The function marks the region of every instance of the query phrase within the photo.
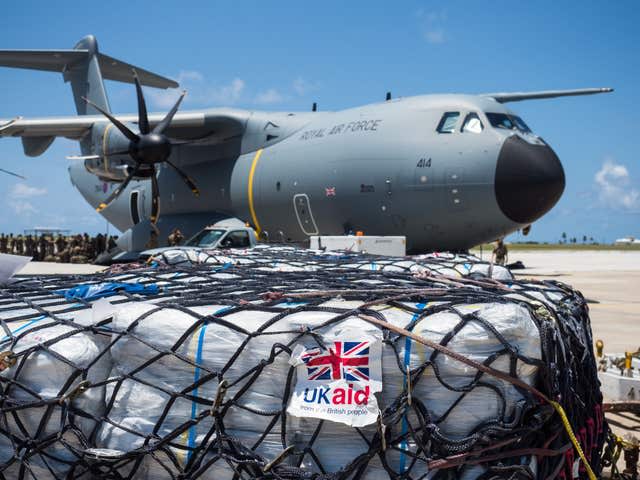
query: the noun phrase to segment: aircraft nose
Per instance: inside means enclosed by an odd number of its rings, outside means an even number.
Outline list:
[[[501,210],[508,218],[517,223],[528,224],[539,218],[553,207],[562,195],[565,187],[565,177],[563,168],[559,159],[553,150],[546,145],[532,145],[517,135],[513,135],[504,142],[498,157],[494,184],[496,199]]]

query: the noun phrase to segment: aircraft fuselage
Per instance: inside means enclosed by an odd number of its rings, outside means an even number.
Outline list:
[[[202,194],[196,199],[170,168],[160,167],[160,218],[169,221],[183,215],[199,214],[197,224],[209,213],[241,218],[271,241],[302,241],[314,234],[338,235],[358,231],[373,235],[406,235],[408,252],[444,249],[463,249],[508,234],[540,217],[556,203],[564,187],[564,172],[554,152],[536,136],[521,129],[495,128],[486,113],[514,115],[492,98],[463,95],[429,95],[396,100],[335,112],[274,113],[250,112],[243,138],[230,143],[225,156],[213,158],[212,149],[205,144],[176,147],[170,159],[185,169],[198,185]],[[133,181],[122,196],[101,213],[120,230],[132,228],[150,213],[150,180]],[[74,184],[93,207],[102,202],[116,183],[100,181],[80,163],[70,169]],[[94,127],[93,144],[84,147],[99,152],[105,139],[120,133]],[[468,119],[475,115],[481,124],[468,129]],[[443,127],[445,113],[458,113]]]

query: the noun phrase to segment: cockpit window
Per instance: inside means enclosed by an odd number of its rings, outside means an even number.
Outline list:
[[[531,133],[531,130],[521,118],[517,116],[511,116],[512,119],[518,128],[522,131],[526,133]]]
[[[469,113],[466,117],[461,130],[463,132],[477,133],[481,133],[483,129],[483,125],[479,117],[476,113]]]
[[[440,133],[453,133],[459,117],[461,112],[445,112],[442,117],[436,130]]]
[[[489,121],[494,128],[508,129],[510,130],[515,128],[514,124],[511,120],[506,114],[498,113],[485,113]]]
[[[513,115],[509,115],[502,113],[485,113],[489,121],[494,128],[513,130],[517,129],[518,130],[525,133],[530,133],[531,131],[524,121],[520,117]]]

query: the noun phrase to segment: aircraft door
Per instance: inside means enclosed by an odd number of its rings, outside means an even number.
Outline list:
[[[309,236],[318,234],[318,229],[311,210],[309,198],[306,194],[295,194],[293,200],[294,208],[299,225],[304,234]]]
[[[140,221],[139,202],[139,198],[140,192],[137,190],[132,190],[130,196],[130,210],[131,220],[134,225],[138,224]]]

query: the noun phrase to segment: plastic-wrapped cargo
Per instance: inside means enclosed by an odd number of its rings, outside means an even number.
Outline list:
[[[358,254],[351,252],[313,250],[284,246],[263,245],[250,249],[207,250],[184,247],[166,250],[153,257],[150,261],[166,265],[186,267],[193,265],[206,264],[215,265],[236,264],[253,265],[262,270],[280,272],[313,271],[324,269],[333,269],[342,270],[351,268],[369,271],[380,271],[446,275],[454,277],[483,276],[505,281],[514,279],[508,268],[484,262],[472,255],[437,253],[400,258],[377,255]]]
[[[110,358],[107,335],[90,331],[90,327],[70,320],[43,315],[31,321],[12,322],[9,327],[10,333],[0,343],[0,349],[11,352],[15,359],[15,365],[0,372],[3,405],[1,419],[3,434],[0,438],[0,457],[8,463],[5,475],[10,478],[18,478],[19,469],[24,466],[25,474],[35,479],[46,478],[53,474],[62,478],[72,469],[79,458],[78,451],[85,448],[87,440],[98,425],[100,416],[104,413],[104,386],[93,386],[105,378],[110,368]],[[39,451],[30,452],[22,461],[18,461],[23,450],[30,442],[40,442],[44,447]]]
[[[0,400],[0,472],[8,478],[209,479],[359,479],[431,478],[435,480],[488,478],[521,479],[573,478],[574,454],[562,422],[551,406],[533,393],[535,388],[561,403],[596,473],[606,428],[602,419],[586,304],[580,294],[559,283],[492,279],[474,273],[473,257],[452,256],[411,260],[382,260],[382,267],[370,268],[371,259],[282,248],[276,255],[271,247],[242,253],[242,262],[234,260],[234,251],[213,262],[141,269],[80,279],[64,277],[22,282],[0,289],[0,322],[11,342],[0,351],[2,390]],[[346,346],[364,338],[380,347],[381,392],[372,391],[373,421],[314,416],[290,408],[301,381],[346,382],[357,392],[374,383],[373,350]],[[109,298],[116,313],[99,322],[89,319],[90,301],[69,302],[52,291],[105,280],[157,286],[150,297],[123,292]],[[29,383],[31,391],[46,392],[45,404],[57,413],[55,430],[39,404],[20,405],[12,380]],[[340,370],[347,353],[337,345],[370,357],[357,370]],[[34,369],[19,372],[20,364],[32,361],[57,370],[46,376]],[[29,429],[21,430],[13,419],[29,410]],[[43,315],[44,329],[17,329]],[[323,356],[332,358],[324,370],[311,361]],[[44,343],[28,336],[52,329]],[[44,421],[47,439],[32,429]],[[81,339],[83,351],[64,343]],[[502,373],[497,376],[478,369],[478,364]],[[578,478],[587,478],[584,469],[577,464]],[[66,312],[77,321],[68,323],[60,312]],[[356,386],[358,374],[369,377]],[[471,268],[456,269],[467,261]],[[82,389],[78,380],[88,377]]]
[[[201,444],[214,427],[214,416],[199,417],[200,412],[211,408],[207,403],[223,389],[226,398],[239,398],[224,411],[223,427],[246,440],[253,437],[254,444],[281,410],[288,371],[287,360],[276,344],[287,345],[295,334],[277,332],[268,324],[279,312],[244,309],[235,313],[233,307],[222,305],[210,305],[181,310],[167,306],[140,303],[122,308],[114,316],[112,325],[113,331],[128,332],[113,343],[111,350],[114,366],[110,377],[115,380],[107,384],[106,398],[108,422],[103,423],[97,436],[97,443],[100,448],[125,451],[143,448],[182,429],[165,452],[174,455],[181,467],[186,467],[196,446]],[[159,464],[146,462],[146,473],[139,472],[135,478],[160,478],[163,469]],[[270,438],[264,441],[264,451],[272,453],[274,443],[282,449],[279,437],[272,433]],[[203,478],[212,478],[224,462],[218,462],[219,468],[207,473]],[[193,425],[183,428],[188,420],[194,421]],[[264,334],[252,337],[257,331]]]

